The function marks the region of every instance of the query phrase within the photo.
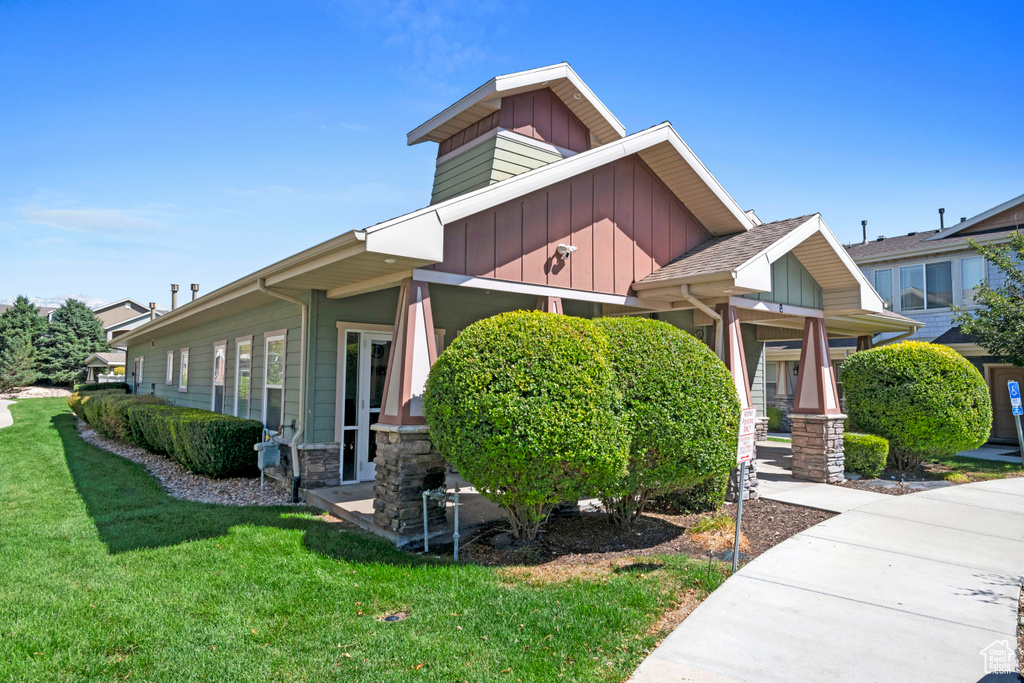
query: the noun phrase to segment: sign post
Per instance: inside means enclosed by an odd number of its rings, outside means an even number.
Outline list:
[[[1021,450],[1022,463],[1024,463],[1024,432],[1022,432],[1021,419],[1021,415],[1024,414],[1024,407],[1022,404],[1020,389],[1017,381],[1010,380],[1008,384],[1011,406],[1014,417],[1018,439],[1018,443]]]
[[[737,450],[737,463],[740,469],[737,493],[738,499],[735,526],[734,548],[732,554],[732,570],[734,574],[737,570],[738,563],[744,489],[747,464],[753,457],[755,449],[756,408],[742,409]]]

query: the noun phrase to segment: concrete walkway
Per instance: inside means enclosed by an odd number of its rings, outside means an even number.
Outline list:
[[[13,418],[10,411],[9,406],[14,404],[15,401],[0,399],[0,428],[4,428],[13,425]]]
[[[631,680],[637,683],[681,681],[978,681],[985,673],[982,649],[992,655],[1006,645],[1014,668],[1020,585],[1024,574],[1024,478],[970,484],[900,496],[890,496],[846,512],[794,536],[751,561],[710,596],[641,665]]]
[[[758,491],[760,498],[832,512],[840,513],[890,497],[882,493],[811,482],[795,480],[792,476],[792,453],[788,444],[776,442],[757,442],[757,453]]]

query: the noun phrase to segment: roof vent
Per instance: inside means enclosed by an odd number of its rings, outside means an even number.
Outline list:
[[[882,241],[886,239],[887,238],[883,235],[881,235],[876,238],[876,241]]]
[[[917,234],[919,234],[915,231],[908,233],[908,236],[913,236]]]

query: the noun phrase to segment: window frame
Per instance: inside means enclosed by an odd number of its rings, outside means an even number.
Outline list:
[[[885,304],[885,299],[878,290],[878,278],[879,274],[888,272],[889,288],[889,298],[887,310],[891,311],[895,310],[895,301],[893,275],[894,268],[890,266],[890,267],[875,269],[872,272],[872,286]]]
[[[166,354],[166,368],[165,385],[173,385],[174,367],[174,350],[168,350]]]
[[[188,393],[188,387],[189,355],[189,347],[184,347],[179,350],[179,369],[178,392],[181,393]]]
[[[286,395],[285,385],[287,378],[287,328],[264,333],[263,347],[264,346],[262,395],[261,410],[261,422],[267,426],[268,404],[267,398],[269,389],[281,389],[281,404],[280,431],[284,428],[286,405],[285,399]],[[268,381],[269,359],[269,343],[279,340],[283,341],[281,385],[269,386]]]
[[[234,386],[232,414],[239,418],[238,412],[239,404],[239,389],[241,373],[240,364],[242,354],[241,348],[247,344],[249,348],[248,357],[249,355],[249,393],[247,401],[247,410],[245,415],[240,417],[248,419],[251,412],[253,367],[253,334],[248,336],[240,337],[235,340],[236,348],[235,379]]]
[[[987,282],[987,259],[980,255],[960,257],[960,272],[959,293],[961,304],[965,307],[978,307],[980,304],[975,303],[973,295],[969,300],[964,297],[966,289],[964,285],[964,273],[963,271],[964,265],[968,262],[981,260],[981,279],[978,286]],[[973,289],[977,290],[977,286]]]
[[[956,283],[954,282],[953,259],[949,258],[941,258],[925,261],[898,265],[898,273],[900,312],[906,311],[911,312],[950,310],[951,305],[955,304]],[[929,306],[928,270],[928,266],[932,266],[944,263],[950,264],[950,304],[942,306]],[[903,294],[902,275],[903,271],[912,268],[920,268],[922,276],[922,298],[923,306],[919,308],[906,308],[903,304]]]
[[[227,357],[227,341],[224,340],[213,343],[213,357],[211,379],[211,388],[210,407],[211,411],[215,412],[216,390],[218,386],[223,387],[224,391],[224,401],[227,397],[226,392],[227,386],[226,379]],[[224,356],[223,375],[220,384],[217,384],[217,355],[218,349],[223,349]]]

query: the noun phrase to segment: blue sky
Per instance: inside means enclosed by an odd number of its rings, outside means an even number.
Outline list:
[[[772,220],[818,211],[844,242],[860,237],[860,219],[868,219],[871,236],[935,228],[940,205],[950,220],[973,215],[1024,192],[1024,50],[1020,49],[1023,3],[633,3],[504,1],[372,2],[314,0],[97,2],[0,0],[0,298],[22,293],[44,297],[79,292],[111,301],[126,296],[167,305],[169,283],[200,283],[204,293],[326,238],[421,207],[429,201],[435,145],[405,146],[405,133],[494,75],[568,60],[631,133],[668,119],[742,207]]]

